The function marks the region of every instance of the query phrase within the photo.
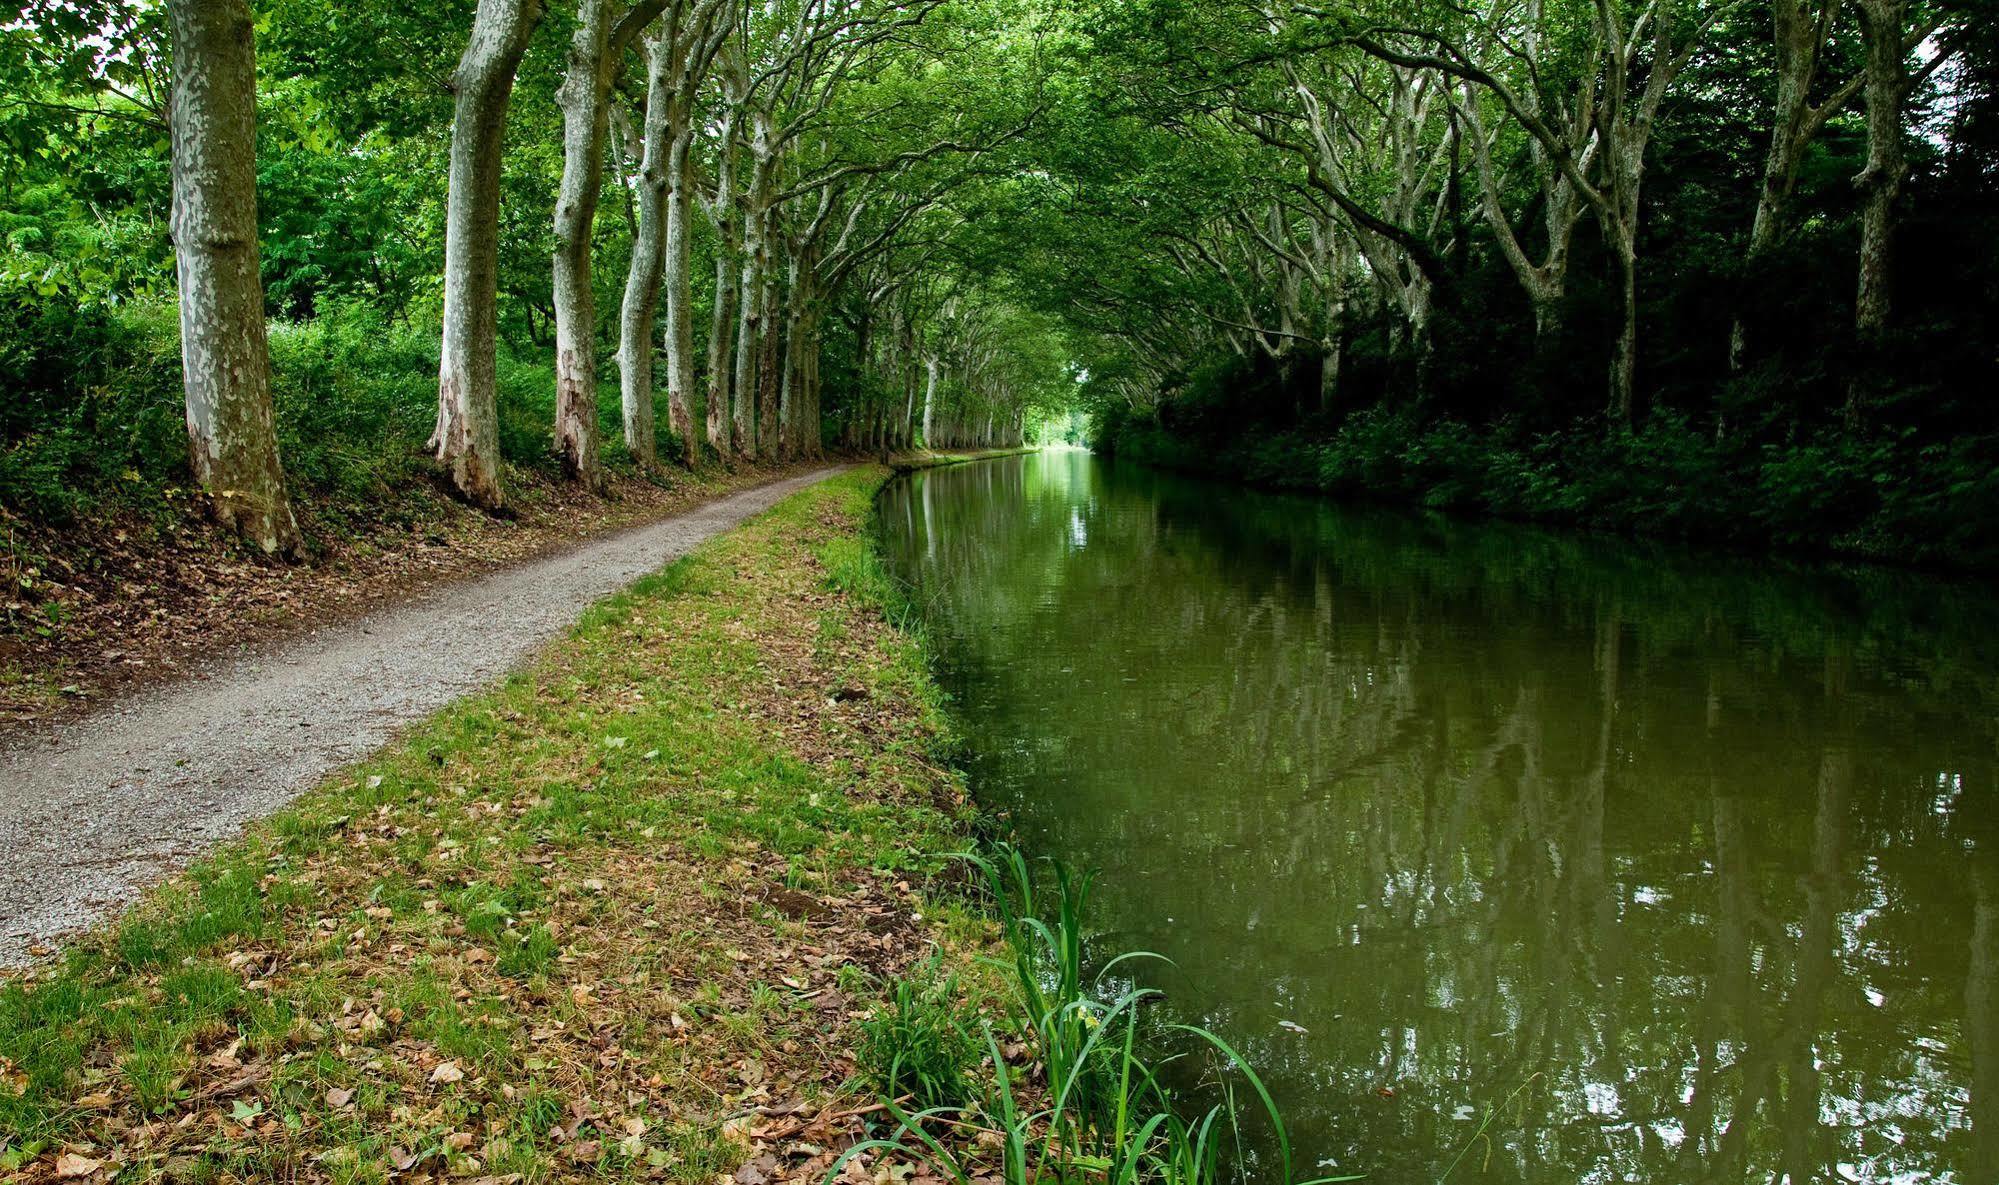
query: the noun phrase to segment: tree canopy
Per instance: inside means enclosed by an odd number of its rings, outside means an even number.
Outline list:
[[[1086,409],[1099,444],[1142,453],[1155,438],[1205,456],[1284,439],[1321,448],[1397,449],[1446,424],[1494,456],[1637,436],[1729,468],[1781,460],[1829,476],[1837,503],[1885,471],[1945,473],[1954,508],[1991,498],[1995,137],[1999,50],[1980,5],[1906,0],[1402,0],[1279,4],[1250,0],[606,0],[314,5],[255,2],[256,217],[264,310],[281,327],[358,314],[406,332],[442,332],[443,381],[433,447],[476,501],[463,450],[555,456],[572,475],[595,480],[599,408],[624,427],[609,455],[645,467],[856,448],[1009,443]],[[7,379],[26,396],[6,417],[0,494],[23,503],[53,470],[88,486],[89,466],[49,442],[99,397],[73,378],[78,349],[99,348],[112,372],[130,366],[113,326],[176,296],[170,223],[172,52],[164,6],[132,0],[19,2],[0,32],[1,298]],[[504,23],[520,37],[518,60],[478,59],[479,35]],[[502,426],[526,413],[547,423],[545,446]],[[491,394],[546,383],[549,406]],[[1806,501],[1808,481],[1757,472]]]

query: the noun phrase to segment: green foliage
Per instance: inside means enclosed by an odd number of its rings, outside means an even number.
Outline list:
[[[170,305],[150,301],[116,305],[34,296],[0,286],[0,379],[17,394],[0,411],[0,506],[58,523],[101,508],[154,507],[189,482],[182,403],[177,315]],[[415,512],[428,464],[422,449],[435,418],[437,347],[435,326],[388,319],[372,304],[334,301],[309,321],[273,323],[270,333],[273,396],[282,458],[302,504],[328,526],[392,519]],[[546,437],[553,415],[554,380],[550,363],[501,353],[501,451],[510,463],[553,470]],[[615,384],[604,390],[603,423],[616,425]],[[607,460],[623,464],[621,444],[607,443]]]
[[[875,1090],[889,1098],[911,1097],[919,1108],[961,1107],[972,1100],[970,1075],[983,1053],[975,1016],[963,1001],[964,989],[958,974],[944,972],[941,956],[934,955],[895,981],[886,1002],[860,1023],[860,1039],[856,1048],[857,1060]]]

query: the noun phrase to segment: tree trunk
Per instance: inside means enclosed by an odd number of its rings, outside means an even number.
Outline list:
[[[455,103],[446,212],[446,237],[438,420],[429,445],[449,468],[454,486],[473,504],[495,510],[503,505],[497,425],[497,287],[500,183],[505,122],[516,70],[541,12],[540,0],[479,0],[470,39],[453,76]]]
[[[1336,258],[1331,265],[1337,269],[1330,279],[1324,330],[1321,347],[1319,403],[1321,413],[1330,413],[1337,404],[1342,363],[1343,340],[1348,301],[1342,260]]]
[[[1633,246],[1627,242],[1617,244],[1617,269],[1620,288],[1621,322],[1610,370],[1610,411],[1614,421],[1628,429],[1634,422],[1635,381],[1637,350],[1636,256]]]
[[[670,423],[682,442],[684,462],[691,468],[699,464],[699,441],[694,424],[692,399],[695,377],[688,223],[691,212],[689,200],[690,179],[687,161],[693,133],[685,119],[679,121],[669,152],[664,261],[667,323],[665,337],[668,368],[668,400]]]
[[[193,474],[208,493],[216,520],[267,554],[290,554],[298,548],[299,532],[288,501],[276,442],[257,236],[254,25],[247,0],[175,0],[170,6],[173,84],[169,114],[172,148],[172,236],[176,252],[187,425]]]
[[[800,255],[794,252],[788,262],[789,279],[779,373],[778,411],[780,460],[800,456],[802,449],[802,386],[798,380],[798,370],[802,363],[801,352],[805,294],[802,282],[804,265]]]
[[[609,96],[613,67],[609,50],[611,0],[580,0],[567,71],[556,98],[564,114],[564,165],[554,217],[553,296],[556,331],[556,385],[555,446],[566,474],[596,490],[604,483],[598,453],[596,319],[592,273],[592,230],[601,195],[604,145],[609,130]]]
[[[672,127],[674,37],[664,32],[646,42],[648,85],[638,189],[638,220],[621,308],[618,358],[624,430],[628,450],[639,465],[650,469],[657,464],[656,419],[653,397],[653,333],[666,247],[666,197],[669,184],[669,158],[676,130]]]
[[[762,460],[773,461],[780,459],[782,443],[778,429],[778,368],[780,335],[776,315],[776,287],[766,270],[762,300],[765,311],[759,330],[759,346],[757,362],[758,458]]]
[[[1753,282],[1755,265],[1782,239],[1787,229],[1789,206],[1804,153],[1815,133],[1845,94],[1817,109],[1809,102],[1821,50],[1840,0],[1771,0],[1776,90],[1771,132],[1746,255]],[[1741,371],[1747,358],[1747,328],[1739,313],[1732,322],[1728,357],[1731,370]]]
[[[741,262],[738,297],[738,316],[733,373],[734,448],[746,459],[754,460],[757,454],[756,375],[756,355],[761,316],[760,301],[762,283],[754,237],[747,228]]]
[[[735,309],[736,285],[732,282],[733,262],[730,251],[718,248],[716,256],[715,290],[708,351],[708,382],[706,394],[706,427],[708,440],[719,456],[726,459],[735,455],[731,443],[731,362],[732,328]]]
[[[737,288],[732,281],[735,265],[734,175],[735,169],[734,114],[732,110],[724,116],[719,134],[721,144],[717,166],[716,192],[713,207],[716,236],[714,298],[707,357],[706,428],[709,445],[725,460],[733,455],[730,438],[731,408],[731,333]]]
[[[758,396],[757,365],[760,330],[768,310],[764,308],[765,275],[768,265],[767,229],[765,215],[770,190],[770,132],[768,116],[758,111],[753,117],[752,148],[753,162],[748,206],[744,215],[734,382],[735,451],[753,460],[759,455],[757,403]]]
[[[934,448],[934,434],[935,398],[938,385],[940,364],[939,359],[933,354],[925,358],[926,376],[921,423],[922,427],[922,442],[925,448]]]
[[[1863,351],[1863,367],[1877,353],[1891,314],[1894,208],[1907,173],[1902,111],[1908,88],[1904,48],[1906,0],[1859,0],[1858,7],[1866,55],[1863,92],[1867,119],[1867,163],[1855,182],[1863,201],[1854,326]],[[1867,383],[1859,374],[1849,381],[1845,414],[1849,425],[1857,424]]]

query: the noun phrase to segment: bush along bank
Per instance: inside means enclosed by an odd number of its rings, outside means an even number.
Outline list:
[[[1088,1166],[1081,1142],[1113,1129],[1121,1147],[1179,1148],[1153,1120],[1105,1129],[1107,1081],[1150,1091],[1150,1074],[1078,1079],[1064,1064],[1107,1065],[1134,1006],[1082,990],[1078,907],[1044,931],[1025,905],[995,922],[967,889],[961,850],[973,822],[958,780],[938,760],[947,728],[916,637],[894,628],[903,608],[862,530],[881,469],[862,469],[815,487],[592,609],[565,642],[491,691],[460,702],[160,887],[117,922],[0,984],[0,1177],[8,1181],[278,1179],[345,1183],[450,1176],[488,1182],[581,1179],[763,1182],[922,1176],[1029,1180],[1014,1166]],[[1162,1181],[1180,1151],[1133,1179]],[[1021,1006],[1044,981],[1062,986]],[[1034,949],[1040,933],[1071,936]]]
[[[1564,430],[1528,430],[1506,422],[1478,428],[1456,420],[1427,420],[1413,413],[1370,409],[1339,421],[1270,431],[1222,431],[1180,408],[1158,418],[1115,412],[1099,418],[1094,443],[1098,451],[1147,464],[1283,489],[1744,548],[1778,549],[1962,571],[1999,572],[1999,441],[1984,436],[1929,442],[1913,434],[1857,436],[1835,431],[1772,442],[1716,436],[1671,413],[1659,412],[1632,431],[1584,421]]]

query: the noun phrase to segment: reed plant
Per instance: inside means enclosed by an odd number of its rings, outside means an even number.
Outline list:
[[[1191,1107],[1159,1075],[1165,1063],[1152,1060],[1145,1008],[1161,994],[1123,978],[1127,964],[1162,956],[1142,950],[1120,953],[1088,971],[1085,919],[1093,879],[1052,863],[1051,886],[1038,882],[1033,863],[1015,847],[1001,843],[988,854],[964,857],[982,876],[1004,939],[1006,956],[993,962],[1008,974],[1014,1021],[1033,1053],[1025,1068],[1013,1068],[989,1024],[982,1035],[994,1074],[981,1099],[973,1106],[906,1109],[889,1098],[883,1104],[895,1125],[886,1135],[855,1144],[830,1167],[826,1181],[834,1181],[854,1158],[878,1153],[917,1161],[956,1185],[997,1176],[1007,1185],[1101,1182],[1105,1185],[1201,1185],[1246,1179],[1256,1167],[1244,1152],[1242,1121],[1259,1109],[1276,1136],[1278,1182],[1293,1183],[1289,1140],[1280,1113],[1261,1079],[1241,1055],[1211,1031],[1187,1024],[1162,1027],[1214,1055],[1225,1082],[1221,1101],[1201,1112]],[[1228,1075],[1238,1076],[1254,1097],[1254,1111],[1241,1104]],[[1357,1178],[1332,1176],[1300,1185],[1320,1185]]]

